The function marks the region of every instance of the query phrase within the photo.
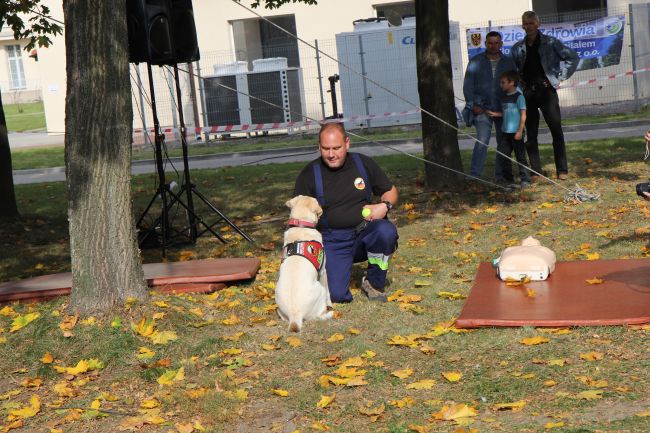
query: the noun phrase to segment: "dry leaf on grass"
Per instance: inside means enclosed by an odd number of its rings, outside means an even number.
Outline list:
[[[531,337],[520,340],[520,343],[524,345],[530,346],[531,345],[537,345],[547,343],[550,341],[549,339],[544,337],[538,336],[534,337]]]

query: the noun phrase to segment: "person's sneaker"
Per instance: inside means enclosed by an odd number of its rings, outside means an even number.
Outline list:
[[[527,181],[521,181],[520,186],[523,189],[531,187],[531,182]]]
[[[362,279],[361,289],[367,296],[369,300],[374,301],[383,302],[387,302],[387,297],[385,293],[374,288],[364,276]]]
[[[558,179],[563,181],[568,179],[568,174],[566,173],[561,173],[559,174],[558,175]]]
[[[508,184],[507,187],[512,190],[520,189],[520,184],[514,183],[516,182],[512,182]]]

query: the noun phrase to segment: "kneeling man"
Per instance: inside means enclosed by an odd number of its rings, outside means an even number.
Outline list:
[[[398,236],[396,228],[387,218],[387,214],[397,202],[398,191],[386,175],[372,159],[364,155],[349,152],[350,141],[342,123],[327,123],[322,126],[319,135],[319,147],[321,156],[307,165],[298,176],[295,187],[294,195],[308,195],[317,199],[323,210],[317,229],[322,233],[326,259],[326,269],[332,302],[349,302],[353,299],[349,289],[352,266],[355,262],[368,261],[367,273],[362,282],[361,288],[371,300],[386,301],[385,286],[389,259],[396,249]],[[372,204],[373,194],[379,198],[378,203]]]

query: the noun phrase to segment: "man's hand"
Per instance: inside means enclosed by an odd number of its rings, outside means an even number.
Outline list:
[[[382,219],[387,215],[388,211],[387,207],[385,203],[377,203],[379,204],[365,205],[364,209],[370,209],[370,214],[363,218],[367,221],[370,221]]]
[[[486,113],[488,116],[493,117],[502,117],[502,112],[498,112],[487,110]]]
[[[520,141],[518,140],[522,140],[523,136],[523,131],[517,131],[514,136],[514,139]]]
[[[650,193],[646,192],[643,192],[644,197],[643,198],[648,201],[650,201]]]
[[[477,105],[474,105],[472,108],[472,112],[476,115],[480,115],[480,114],[484,113],[485,110],[481,107]]]

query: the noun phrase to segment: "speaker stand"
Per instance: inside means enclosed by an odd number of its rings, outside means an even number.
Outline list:
[[[199,191],[196,185],[191,182],[190,170],[188,159],[187,133],[184,118],[178,68],[177,64],[173,64],[176,91],[177,107],[179,118],[180,132],[183,158],[184,182],[178,195],[177,201],[186,209],[188,223],[189,237],[193,243],[198,237],[208,232],[215,236],[221,241],[225,243],[225,239],[216,232],[213,228],[223,222],[238,233],[242,237],[250,243],[254,240],[235,224],[204,195]],[[201,201],[210,211],[218,217],[216,221],[208,223],[195,212],[194,203],[194,197]],[[180,198],[185,193],[186,197],[186,204]],[[199,231],[197,226],[203,226],[203,230]]]
[[[169,229],[169,216],[168,212],[169,208],[167,198],[168,195],[171,191],[166,183],[164,169],[162,159],[162,144],[164,140],[164,136],[161,132],[157,111],[151,64],[147,62],[147,68],[150,91],[152,111],[155,135],[155,143],[154,147],[156,168],[158,176],[158,186],[154,195],[140,217],[136,225],[138,232],[138,239],[140,247],[146,244],[154,235],[157,239],[157,231],[159,225],[160,227],[160,242],[162,257],[166,257],[166,250],[168,241]],[[151,209],[154,203],[159,196],[162,202],[161,214],[151,226],[147,227],[142,226],[144,219]]]

